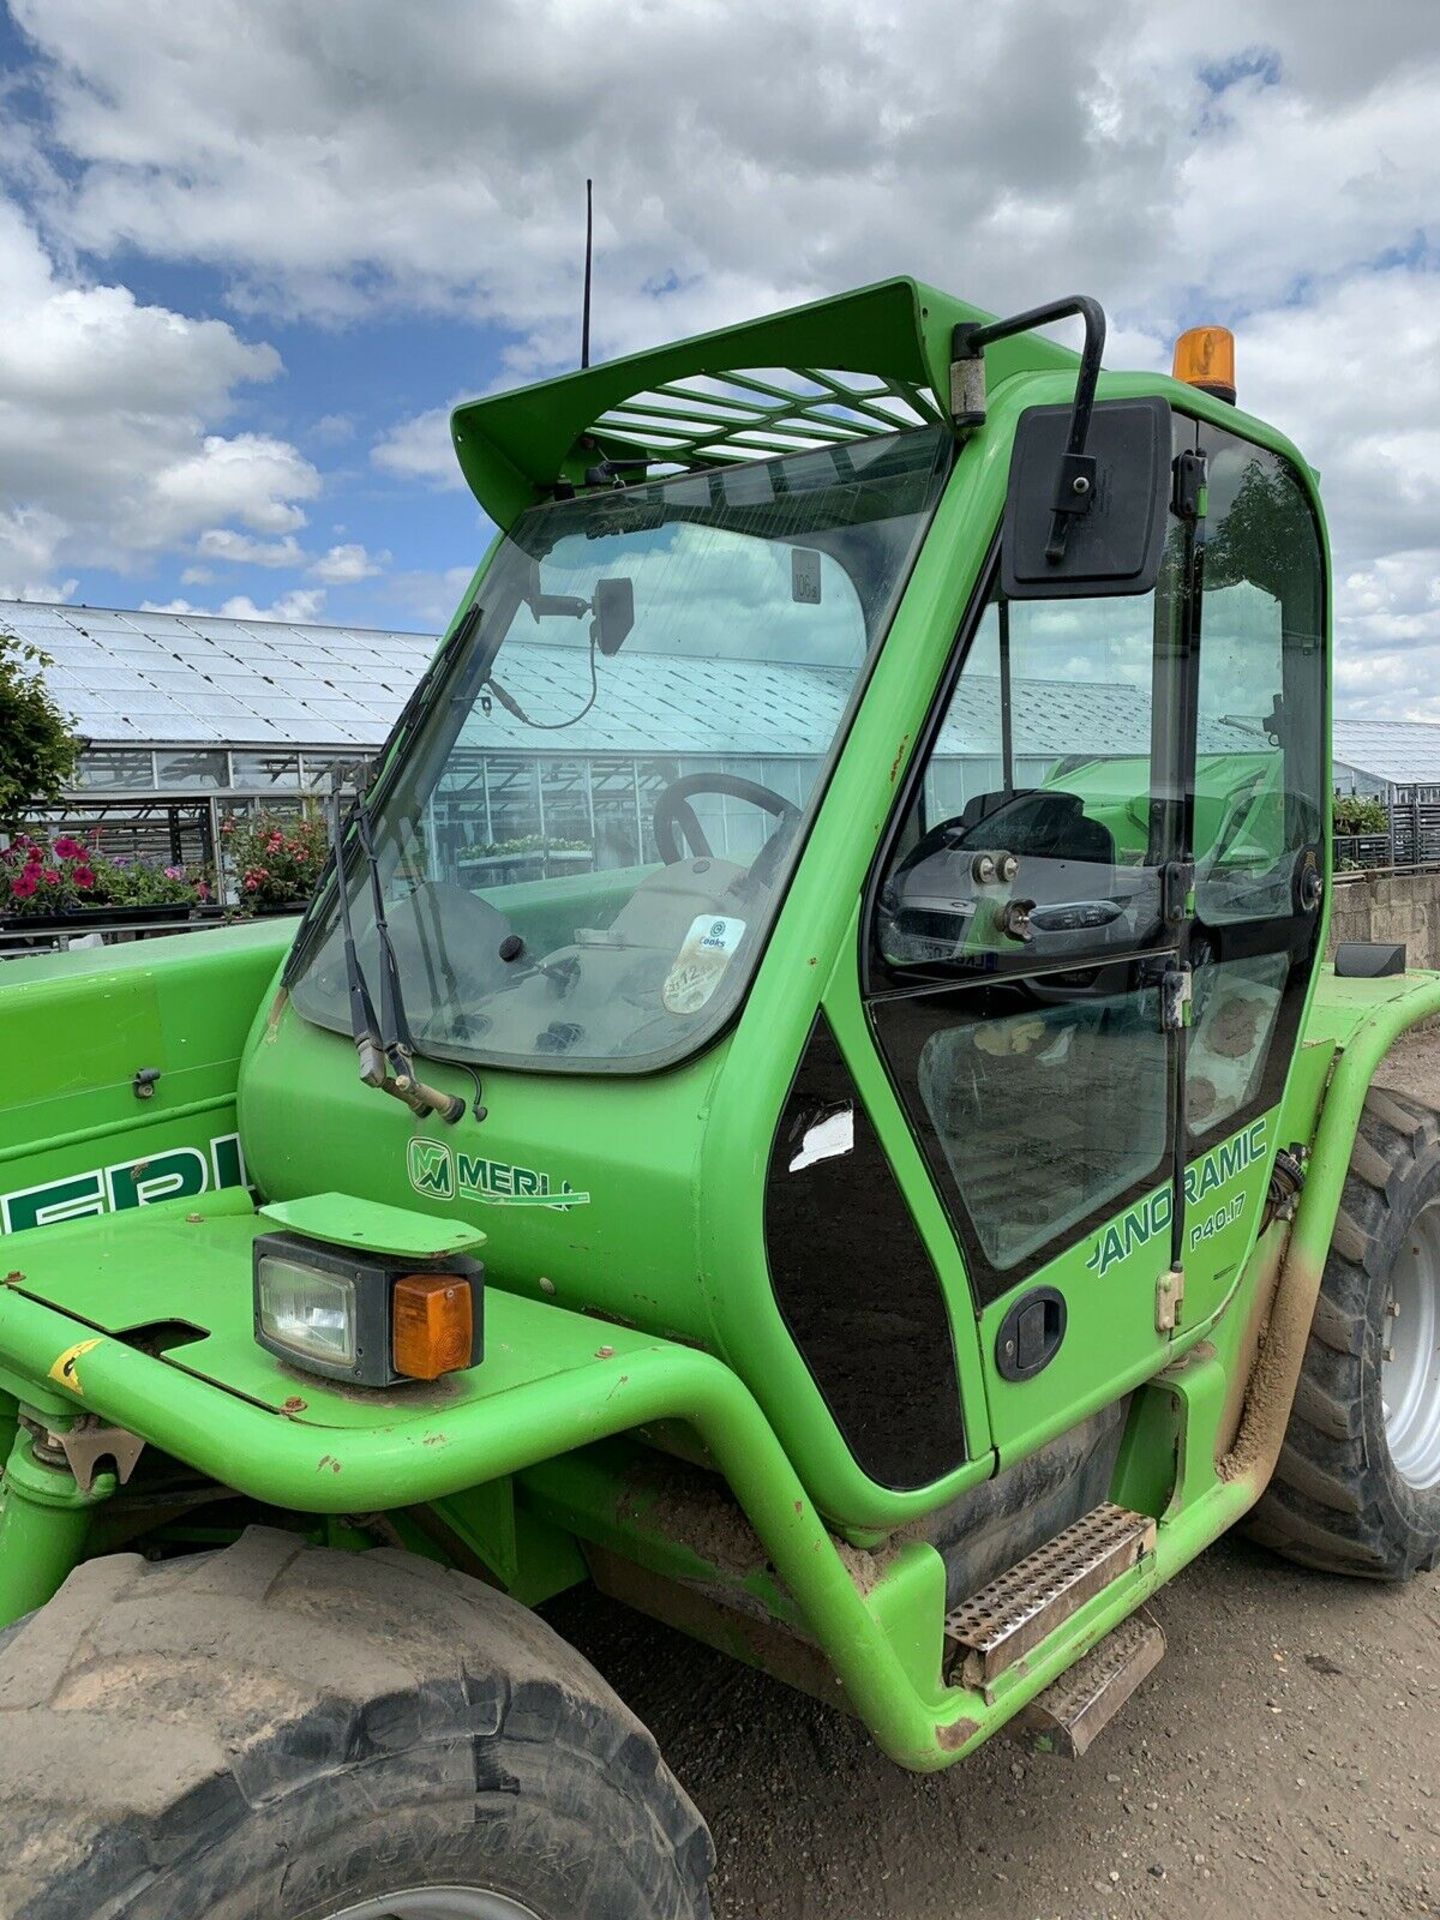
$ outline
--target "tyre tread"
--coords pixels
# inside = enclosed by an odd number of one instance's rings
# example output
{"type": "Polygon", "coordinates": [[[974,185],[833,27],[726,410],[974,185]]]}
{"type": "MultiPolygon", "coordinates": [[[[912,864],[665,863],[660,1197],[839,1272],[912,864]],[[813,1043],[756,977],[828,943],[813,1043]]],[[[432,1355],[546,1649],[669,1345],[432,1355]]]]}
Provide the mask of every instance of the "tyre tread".
{"type": "Polygon", "coordinates": [[[107,1920],[186,1911],[159,1898],[170,1868],[220,1844],[248,1821],[278,1818],[324,1775],[354,1776],[385,1760],[423,1776],[440,1798],[476,1797],[488,1755],[500,1764],[497,1790],[514,1795],[505,1753],[523,1770],[560,1767],[565,1777],[619,1780],[638,1824],[631,1841],[655,1846],[656,1915],[666,1920],[704,1920],[713,1854],[705,1824],[662,1761],[653,1739],[582,1657],[525,1608],[483,1583],[405,1553],[340,1554],[314,1548],[279,1530],[251,1528],[233,1545],[209,1556],[152,1565],[131,1554],[81,1565],[52,1602],[0,1646],[0,1800],[7,1808],[7,1845],[0,1859],[0,1920],[82,1920],[103,1909],[107,1920]]]}
{"type": "Polygon", "coordinates": [[[1398,1243],[1432,1187],[1440,1186],[1440,1112],[1403,1094],[1372,1087],[1363,1106],[1289,1424],[1272,1479],[1247,1526],[1253,1538],[1302,1565],[1373,1578],[1401,1579],[1434,1562],[1440,1543],[1440,1492],[1418,1495],[1400,1482],[1389,1459],[1379,1408],[1377,1305],[1398,1243]]]}

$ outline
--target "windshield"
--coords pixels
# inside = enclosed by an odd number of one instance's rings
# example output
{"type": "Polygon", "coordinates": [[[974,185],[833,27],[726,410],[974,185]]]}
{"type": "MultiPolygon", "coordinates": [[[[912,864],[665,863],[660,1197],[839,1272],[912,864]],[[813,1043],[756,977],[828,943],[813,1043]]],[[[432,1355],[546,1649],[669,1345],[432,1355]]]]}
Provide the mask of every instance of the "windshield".
{"type": "MultiPolygon", "coordinates": [[[[736,1007],[755,965],[868,657],[884,633],[949,467],[950,436],[930,428],[557,502],[524,515],[497,549],[477,599],[478,620],[433,689],[373,813],[384,901],[417,1048],[435,1056],[571,1071],[625,1071],[664,1065],[700,1045],[736,1007]]],[[[288,975],[297,1011],[321,1025],[350,1031],[343,953],[333,898],[307,931],[288,975]]],[[[360,960],[373,983],[377,956],[368,875],[352,858],[348,884],[360,960]]]]}

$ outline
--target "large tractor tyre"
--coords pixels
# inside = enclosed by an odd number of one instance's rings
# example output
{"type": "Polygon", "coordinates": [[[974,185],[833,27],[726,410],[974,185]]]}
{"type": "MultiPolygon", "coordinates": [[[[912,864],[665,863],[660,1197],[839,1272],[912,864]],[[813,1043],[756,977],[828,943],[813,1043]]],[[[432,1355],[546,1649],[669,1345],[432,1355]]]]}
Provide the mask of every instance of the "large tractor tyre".
{"type": "Polygon", "coordinates": [[[712,1852],[706,1828],[644,1729],[585,1661],[528,1611],[486,1586],[421,1559],[385,1550],[350,1555],[312,1548],[280,1531],[252,1529],[233,1547],[199,1558],[152,1565],[129,1555],[89,1562],[0,1649],[0,1920],[437,1920],[706,1920],[712,1852]]]}
{"type": "Polygon", "coordinates": [[[1402,1580],[1440,1564],[1440,1112],[1395,1093],[1372,1088],[1362,1114],[1285,1441],[1271,1482],[1249,1525],[1255,1538],[1302,1565],[1383,1580],[1402,1580]]]}

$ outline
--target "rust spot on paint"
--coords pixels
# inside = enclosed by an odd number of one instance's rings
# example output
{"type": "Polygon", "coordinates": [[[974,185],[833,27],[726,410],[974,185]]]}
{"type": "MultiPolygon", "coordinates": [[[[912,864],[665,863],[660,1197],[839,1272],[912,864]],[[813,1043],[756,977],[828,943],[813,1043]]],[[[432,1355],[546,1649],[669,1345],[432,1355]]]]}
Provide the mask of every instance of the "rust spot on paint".
{"type": "Polygon", "coordinates": [[[281,988],[276,994],[267,1013],[267,1022],[265,1038],[267,1043],[273,1043],[277,1037],[279,1025],[288,997],[288,990],[281,988]]]}
{"type": "Polygon", "coordinates": [[[342,1470],[341,1461],[326,1453],[317,1464],[317,1472],[322,1471],[327,1467],[335,1474],[339,1474],[342,1470]]]}
{"type": "Polygon", "coordinates": [[[980,1723],[972,1719],[963,1718],[952,1723],[937,1724],[935,1729],[936,1741],[941,1750],[948,1752],[958,1751],[975,1735],[980,1731],[980,1723]]]}
{"type": "Polygon", "coordinates": [[[797,1515],[803,1515],[804,1509],[804,1504],[802,1500],[796,1500],[794,1503],[794,1510],[797,1515]]]}
{"type": "Polygon", "coordinates": [[[889,782],[893,786],[898,776],[898,772],[903,761],[910,737],[908,733],[902,737],[889,771],[889,782]]]}

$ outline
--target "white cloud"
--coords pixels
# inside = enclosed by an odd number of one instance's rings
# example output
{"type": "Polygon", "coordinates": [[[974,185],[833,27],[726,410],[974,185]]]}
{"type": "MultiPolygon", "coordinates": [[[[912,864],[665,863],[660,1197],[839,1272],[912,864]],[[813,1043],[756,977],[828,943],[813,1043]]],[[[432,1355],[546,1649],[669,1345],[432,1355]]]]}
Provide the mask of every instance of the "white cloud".
{"type": "Polygon", "coordinates": [[[445,489],[463,490],[465,483],[457,462],[449,427],[450,407],[437,407],[398,422],[376,442],[371,451],[372,462],[384,471],[406,480],[421,480],[445,489]]]}
{"type": "Polygon", "coordinates": [[[312,577],[328,585],[352,584],[378,575],[391,559],[389,552],[371,555],[361,543],[346,543],[333,546],[309,568],[312,577]]]}
{"type": "Polygon", "coordinates": [[[13,203],[0,196],[0,287],[4,287],[5,323],[0,329],[0,467],[7,497],[0,498],[0,579],[51,580],[66,563],[127,568],[138,556],[184,545],[200,528],[230,518],[261,532],[278,533],[304,523],[299,501],[314,497],[320,476],[289,444],[270,435],[209,430],[232,409],[237,388],[274,377],[280,362],[271,347],[243,342],[229,325],[141,303],[124,287],[69,284],[59,276],[37,235],[13,203]]]}
{"type": "Polygon", "coordinates": [[[218,607],[203,607],[180,597],[164,602],[142,601],[140,611],[253,620],[266,620],[307,624],[321,620],[326,596],[323,589],[295,589],[277,597],[268,607],[260,607],[247,595],[227,597],[218,607]]]}
{"type": "Polygon", "coordinates": [[[304,563],[306,557],[292,533],[275,540],[261,540],[232,528],[208,528],[201,533],[196,544],[196,552],[206,559],[236,564],[256,565],[268,568],[297,567],[304,563]]]}
{"type": "Polygon", "coordinates": [[[315,420],[308,430],[308,438],[320,445],[337,445],[353,440],[356,430],[356,422],[352,414],[345,413],[329,413],[315,420]]]}
{"type": "Polygon", "coordinates": [[[438,572],[417,570],[393,572],[385,579],[380,590],[386,602],[398,609],[392,617],[399,626],[420,631],[436,632],[448,625],[454,615],[461,596],[468,587],[474,571],[471,565],[458,565],[438,572]]]}
{"type": "MultiPolygon", "coordinates": [[[[1242,401],[1285,425],[1321,469],[1340,568],[1341,687],[1350,711],[1415,711],[1440,679],[1440,315],[1434,230],[1440,195],[1440,10],[1429,0],[1358,9],[1348,0],[1215,0],[1197,9],[1132,0],[1011,0],[960,10],[949,0],[856,0],[840,14],[817,0],[655,7],[638,0],[430,0],[398,30],[387,0],[214,0],[202,10],[149,0],[12,0],[12,12],[42,54],[56,167],[33,145],[18,158],[57,243],[104,257],[121,247],[220,269],[239,312],[330,319],[423,312],[484,323],[512,380],[575,363],[584,175],[597,175],[596,355],[608,355],[905,270],[1003,308],[1081,286],[1102,296],[1114,317],[1110,364],[1163,365],[1178,326],[1213,317],[1236,325],[1242,401]]],[[[0,522],[0,573],[47,580],[83,524],[93,560],[227,526],[277,543],[300,528],[319,477],[286,442],[215,431],[238,388],[275,373],[275,356],[224,326],[138,305],[123,289],[61,286],[42,256],[0,243],[8,322],[0,343],[0,458],[21,445],[47,478],[26,495],[27,523],[0,522]],[[87,391],[81,338],[100,343],[100,371],[87,391]],[[6,442],[5,402],[27,409],[21,439],[6,442]]],[[[374,468],[405,481],[460,487],[443,406],[397,421],[370,450],[374,468]]],[[[312,430],[316,446],[344,431],[331,415],[312,430]]]]}

